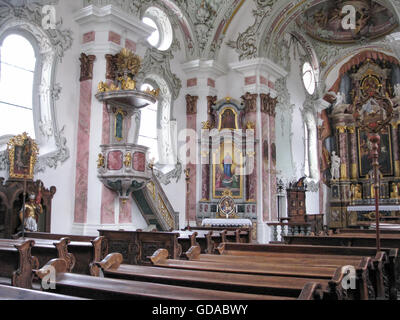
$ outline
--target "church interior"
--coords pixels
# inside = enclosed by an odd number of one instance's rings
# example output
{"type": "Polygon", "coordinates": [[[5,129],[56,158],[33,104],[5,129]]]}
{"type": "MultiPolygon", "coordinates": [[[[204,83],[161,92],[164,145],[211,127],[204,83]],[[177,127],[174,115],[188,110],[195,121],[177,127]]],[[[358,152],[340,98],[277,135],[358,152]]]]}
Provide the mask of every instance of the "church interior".
{"type": "Polygon", "coordinates": [[[193,300],[399,300],[400,283],[400,0],[0,0],[0,300],[111,300],[140,299],[193,300]]]}

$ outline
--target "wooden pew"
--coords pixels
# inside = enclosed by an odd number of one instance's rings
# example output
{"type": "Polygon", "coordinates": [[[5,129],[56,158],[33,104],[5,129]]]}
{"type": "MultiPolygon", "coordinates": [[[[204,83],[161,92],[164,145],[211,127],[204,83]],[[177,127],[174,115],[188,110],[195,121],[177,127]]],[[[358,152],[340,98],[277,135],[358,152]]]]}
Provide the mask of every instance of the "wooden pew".
{"type": "Polygon", "coordinates": [[[33,275],[32,270],[39,268],[39,263],[36,257],[31,256],[31,250],[35,243],[33,240],[28,240],[24,242],[13,246],[7,245],[0,245],[0,276],[6,285],[11,278],[11,285],[17,287],[31,289],[32,285],[33,275]]]}
{"type": "Polygon", "coordinates": [[[329,297],[329,293],[324,293],[322,287],[329,288],[329,280],[319,279],[319,292],[314,291],[314,294],[307,294],[315,279],[289,277],[269,276],[203,271],[143,266],[129,265],[121,265],[122,257],[117,253],[113,253],[106,257],[102,262],[98,263],[106,277],[120,279],[161,283],[166,284],[226,291],[250,293],[255,294],[262,294],[286,297],[321,300],[329,297]]]}
{"type": "Polygon", "coordinates": [[[18,244],[22,244],[28,240],[34,241],[34,245],[31,250],[31,251],[38,261],[39,267],[43,266],[50,260],[58,257],[64,259],[67,263],[69,272],[73,269],[75,264],[75,257],[69,252],[67,247],[70,242],[69,238],[63,238],[58,241],[47,240],[41,239],[32,239],[27,238],[23,239],[18,239],[14,240],[10,239],[0,239],[0,246],[7,247],[13,247],[18,244]]]}
{"type": "MultiPolygon", "coordinates": [[[[196,232],[202,231],[206,231],[208,232],[213,231],[217,231],[222,232],[220,231],[226,230],[228,233],[228,239],[230,243],[231,242],[250,243],[252,242],[252,228],[244,227],[245,228],[227,227],[187,227],[183,230],[198,231],[196,232]],[[236,238],[236,237],[236,231],[239,230],[239,235],[240,237],[238,242],[236,238]],[[235,237],[234,239],[229,238],[233,234],[235,237]]],[[[225,242],[227,241],[222,241],[225,242]]]]}
{"type": "Polygon", "coordinates": [[[70,296],[56,294],[43,292],[42,291],[32,290],[8,286],[0,285],[0,300],[86,300],[86,299],[70,296]]]}
{"type": "MultiPolygon", "coordinates": [[[[341,282],[346,275],[344,268],[335,266],[293,265],[277,264],[249,263],[245,261],[236,263],[216,262],[189,261],[168,259],[168,252],[164,249],[160,249],[150,258],[154,266],[159,267],[186,270],[191,270],[228,273],[243,274],[266,276],[294,277],[301,278],[315,279],[316,282],[329,280],[329,296],[336,295],[335,299],[339,299],[339,296],[356,296],[360,294],[362,299],[368,299],[367,293],[365,284],[354,294],[343,288],[341,282]]],[[[359,260],[359,265],[355,268],[365,273],[371,263],[371,258],[365,257],[359,260]]]]}
{"type": "MultiPolygon", "coordinates": [[[[50,289],[49,292],[51,292],[68,295],[73,295],[85,298],[110,300],[131,299],[173,300],[290,300],[290,297],[284,297],[252,294],[206,289],[192,288],[155,283],[103,278],[74,274],[66,272],[66,264],[64,260],[60,259],[55,259],[46,264],[46,267],[52,266],[56,271],[55,289],[50,289]]],[[[39,278],[43,278],[48,272],[44,269],[36,271],[39,278]]],[[[312,295],[309,291],[318,286],[311,286],[305,294],[312,295]]]]}
{"type": "Polygon", "coordinates": [[[140,230],[134,231],[125,231],[121,230],[117,231],[107,230],[99,230],[99,234],[107,239],[108,245],[108,252],[118,252],[122,254],[124,258],[124,263],[131,264],[152,264],[147,257],[152,255],[154,251],[160,248],[168,248],[172,258],[179,258],[182,252],[182,248],[178,241],[179,233],[175,232],[145,232],[140,230]]]}
{"type": "MultiPolygon", "coordinates": [[[[375,234],[335,234],[331,236],[284,236],[284,240],[286,244],[301,244],[316,245],[339,246],[344,246],[367,247],[376,247],[376,238],[375,234]]],[[[380,237],[381,247],[388,248],[400,248],[400,237],[398,234],[388,233],[382,233],[380,237]]]]}
{"type": "Polygon", "coordinates": [[[48,244],[50,247],[53,242],[52,240],[59,240],[60,244],[57,245],[58,255],[45,257],[39,257],[40,266],[42,266],[52,259],[57,257],[62,258],[67,261],[69,267],[67,271],[82,274],[97,275],[99,270],[95,265],[94,262],[101,261],[108,253],[108,245],[105,237],[96,237],[46,233],[26,232],[26,239],[30,239],[35,240],[36,244],[48,244]]]}
{"type": "Polygon", "coordinates": [[[376,254],[376,250],[367,248],[314,247],[310,246],[271,245],[238,244],[224,243],[218,248],[221,255],[214,255],[200,254],[200,250],[195,247],[191,248],[186,254],[189,260],[201,262],[217,262],[232,265],[242,264],[245,261],[253,266],[258,265],[261,269],[264,264],[265,268],[273,267],[280,264],[293,266],[297,265],[301,266],[330,267],[337,267],[350,265],[354,267],[359,274],[360,279],[365,279],[363,286],[368,285],[368,281],[373,284],[378,298],[389,298],[389,293],[384,290],[390,290],[390,298],[394,300],[397,296],[397,292],[395,283],[394,258],[397,254],[397,250],[391,249],[386,249],[387,252],[376,254]],[[372,260],[368,264],[368,270],[360,271],[357,267],[364,256],[370,256],[372,260]],[[387,277],[387,283],[382,282],[387,277]]]}

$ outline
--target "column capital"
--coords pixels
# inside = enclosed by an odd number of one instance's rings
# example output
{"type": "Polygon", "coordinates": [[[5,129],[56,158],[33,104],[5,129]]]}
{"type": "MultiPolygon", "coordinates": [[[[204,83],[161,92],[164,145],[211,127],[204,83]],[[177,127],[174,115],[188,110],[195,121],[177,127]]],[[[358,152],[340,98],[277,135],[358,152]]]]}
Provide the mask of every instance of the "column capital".
{"type": "Polygon", "coordinates": [[[196,115],[197,113],[197,102],[199,98],[198,96],[194,96],[187,94],[186,97],[186,101],[187,107],[186,109],[187,115],[196,115]]]}
{"type": "Polygon", "coordinates": [[[136,17],[125,12],[114,5],[110,4],[100,8],[93,5],[87,6],[79,10],[74,14],[74,18],[80,27],[80,39],[83,52],[87,54],[99,54],[103,55],[109,53],[114,54],[118,52],[123,48],[126,47],[134,51],[137,43],[145,44],[147,39],[155,29],[145,24],[136,17]]]}
{"type": "Polygon", "coordinates": [[[245,107],[245,113],[257,112],[257,100],[258,94],[252,94],[248,92],[240,98],[243,100],[245,107]]]}
{"type": "Polygon", "coordinates": [[[187,84],[186,84],[188,92],[199,94],[201,91],[201,95],[217,95],[216,84],[216,80],[220,77],[228,73],[228,68],[214,60],[204,60],[196,59],[182,64],[182,68],[187,77],[187,84]]]}
{"type": "Polygon", "coordinates": [[[258,58],[256,59],[246,60],[236,63],[232,63],[229,65],[231,69],[238,72],[242,74],[244,78],[244,88],[245,92],[268,93],[276,97],[275,84],[276,80],[277,80],[288,75],[287,71],[282,68],[270,60],[266,58],[258,58]]]}
{"type": "Polygon", "coordinates": [[[96,60],[96,56],[94,55],[86,55],[85,53],[81,53],[81,55],[79,59],[81,63],[81,65],[80,82],[93,79],[93,71],[94,61],[96,60]]]}
{"type": "Polygon", "coordinates": [[[260,94],[261,104],[261,112],[264,113],[265,113],[272,117],[275,117],[276,113],[275,111],[277,103],[277,98],[272,98],[270,94],[260,94]]]}

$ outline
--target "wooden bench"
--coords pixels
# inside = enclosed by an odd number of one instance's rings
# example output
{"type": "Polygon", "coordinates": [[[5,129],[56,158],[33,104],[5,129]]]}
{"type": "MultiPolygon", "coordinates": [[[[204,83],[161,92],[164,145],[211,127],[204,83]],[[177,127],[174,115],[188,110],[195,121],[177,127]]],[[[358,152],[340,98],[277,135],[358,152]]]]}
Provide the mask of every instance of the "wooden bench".
{"type": "Polygon", "coordinates": [[[32,289],[33,274],[31,270],[39,268],[39,263],[37,259],[31,255],[31,250],[35,243],[33,240],[29,240],[22,243],[16,244],[14,246],[8,245],[0,245],[0,276],[5,284],[11,283],[12,286],[23,288],[32,289]]]}
{"type": "MultiPolygon", "coordinates": [[[[341,299],[340,296],[356,297],[356,299],[368,299],[368,284],[367,279],[357,278],[360,282],[357,286],[357,291],[351,292],[342,287],[342,281],[348,272],[345,268],[334,266],[295,265],[256,263],[250,263],[246,261],[233,263],[205,261],[189,261],[168,259],[166,250],[160,249],[150,258],[154,266],[166,268],[185,270],[191,270],[226,273],[245,274],[264,276],[295,277],[300,278],[315,279],[316,282],[321,281],[329,281],[329,288],[328,292],[330,296],[336,295],[336,299],[341,299]]],[[[356,268],[358,273],[364,275],[370,267],[371,263],[371,258],[367,257],[359,258],[359,264],[356,268]]]]}
{"type": "Polygon", "coordinates": [[[107,230],[99,230],[99,234],[107,239],[108,245],[108,252],[118,252],[122,254],[124,258],[124,263],[131,264],[152,264],[148,258],[150,256],[159,248],[168,248],[172,258],[179,258],[182,252],[182,248],[178,241],[179,233],[173,232],[147,232],[139,230],[135,231],[125,231],[121,230],[117,231],[107,230]]]}
{"type": "MultiPolygon", "coordinates": [[[[252,228],[246,227],[241,228],[231,227],[187,227],[183,230],[195,231],[199,232],[200,231],[206,231],[207,233],[211,231],[215,231],[220,232],[224,230],[228,231],[228,241],[230,242],[251,243],[252,241],[252,228]],[[236,237],[236,233],[238,229],[239,231],[239,241],[237,241],[236,237]],[[233,234],[234,238],[234,239],[230,238],[233,234]]],[[[224,242],[228,242],[226,241],[221,241],[224,242]]]]}
{"type": "MultiPolygon", "coordinates": [[[[52,256],[42,257],[33,250],[33,254],[37,255],[41,266],[45,265],[50,260],[57,257],[62,258],[67,261],[69,267],[67,271],[82,274],[98,275],[98,269],[94,264],[94,262],[101,261],[108,253],[108,245],[105,237],[97,237],[81,236],[62,234],[28,232],[25,233],[26,239],[34,239],[36,244],[47,244],[50,246],[54,241],[51,240],[59,240],[60,243],[57,245],[58,255],[52,256]]],[[[34,250],[38,250],[35,247],[34,250]]]]}
{"type": "Polygon", "coordinates": [[[75,264],[75,258],[72,254],[68,252],[68,247],[67,247],[70,242],[69,238],[63,238],[57,241],[42,239],[32,239],[26,238],[24,239],[18,239],[14,240],[10,239],[0,239],[0,246],[5,247],[13,247],[17,245],[21,244],[29,240],[33,241],[34,245],[31,249],[32,256],[35,256],[38,261],[38,267],[44,266],[49,260],[56,258],[63,258],[67,263],[69,272],[73,269],[75,264]]]}
{"type": "Polygon", "coordinates": [[[75,297],[44,292],[40,291],[20,288],[0,285],[0,300],[86,300],[86,299],[75,297]]]}
{"type": "Polygon", "coordinates": [[[227,272],[225,273],[208,271],[186,270],[170,268],[166,268],[143,266],[121,264],[123,258],[117,253],[113,253],[106,257],[102,262],[98,263],[106,277],[120,279],[161,283],[166,284],[226,291],[250,293],[255,294],[262,294],[303,299],[314,299],[318,300],[327,299],[333,296],[323,292],[322,287],[329,287],[329,280],[320,279],[317,284],[314,279],[290,277],[270,276],[231,273],[227,272]],[[310,294],[309,289],[314,287],[314,292],[310,294]]]}
{"type": "MultiPolygon", "coordinates": [[[[293,298],[275,296],[251,294],[207,289],[192,288],[155,283],[126,280],[101,278],[84,275],[74,274],[66,272],[66,264],[64,260],[60,259],[55,259],[46,264],[46,267],[52,266],[56,271],[55,289],[50,289],[47,291],[67,295],[73,295],[85,298],[94,299],[110,300],[131,299],[174,300],[290,300],[293,298]]],[[[42,278],[48,274],[45,268],[37,271],[37,275],[42,278]]],[[[305,294],[314,288],[317,290],[317,286],[313,286],[305,294]]]]}
{"type": "MultiPolygon", "coordinates": [[[[340,246],[345,246],[368,247],[376,247],[376,238],[375,234],[335,234],[331,236],[284,236],[284,240],[286,244],[302,244],[317,245],[340,246]]],[[[381,247],[388,248],[400,248],[400,237],[398,234],[390,233],[382,233],[380,237],[381,247]]]]}
{"type": "Polygon", "coordinates": [[[315,247],[311,246],[271,245],[237,244],[225,243],[218,248],[221,255],[214,255],[200,254],[200,250],[195,247],[191,248],[186,254],[190,261],[217,262],[231,265],[241,264],[245,261],[252,264],[267,268],[281,264],[293,266],[297,265],[302,266],[338,267],[346,265],[350,265],[356,268],[359,264],[360,258],[371,256],[371,263],[368,264],[368,269],[359,274],[360,279],[368,277],[369,282],[374,285],[376,295],[380,298],[388,298],[390,292],[390,298],[393,299],[397,298],[395,266],[395,259],[398,249],[385,249],[386,252],[376,254],[376,250],[368,248],[315,247]],[[388,283],[383,283],[386,276],[388,283]]]}

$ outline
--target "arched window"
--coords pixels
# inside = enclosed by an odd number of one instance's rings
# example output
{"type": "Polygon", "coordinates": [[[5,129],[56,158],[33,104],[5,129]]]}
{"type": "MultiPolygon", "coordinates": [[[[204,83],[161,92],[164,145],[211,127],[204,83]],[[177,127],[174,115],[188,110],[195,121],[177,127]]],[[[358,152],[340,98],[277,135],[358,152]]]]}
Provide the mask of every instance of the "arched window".
{"type": "MultiPolygon", "coordinates": [[[[141,109],[141,117],[138,144],[143,145],[149,147],[149,158],[150,160],[154,159],[154,163],[159,161],[158,143],[157,126],[157,103],[156,103],[141,109]]],[[[155,89],[150,85],[145,83],[141,88],[141,90],[145,90],[148,88],[151,90],[155,89]]]]}
{"type": "Polygon", "coordinates": [[[305,62],[303,66],[302,74],[303,82],[305,88],[310,95],[314,94],[316,87],[316,80],[313,68],[309,62],[305,62]]]}
{"type": "Polygon", "coordinates": [[[309,135],[307,122],[305,122],[304,125],[304,134],[305,150],[304,148],[305,156],[304,175],[308,177],[310,177],[310,171],[309,152],[309,146],[310,148],[309,141],[309,135]]]}
{"type": "Polygon", "coordinates": [[[0,137],[6,135],[16,135],[26,132],[33,138],[35,138],[33,111],[33,88],[35,76],[36,64],[36,58],[35,51],[31,44],[25,37],[15,34],[11,34],[6,37],[0,45],[0,115],[0,137]]]}

